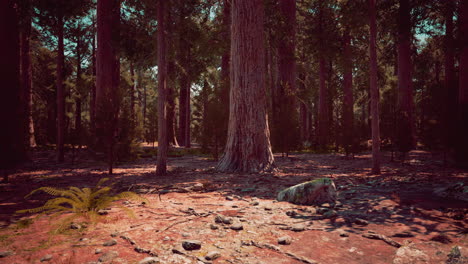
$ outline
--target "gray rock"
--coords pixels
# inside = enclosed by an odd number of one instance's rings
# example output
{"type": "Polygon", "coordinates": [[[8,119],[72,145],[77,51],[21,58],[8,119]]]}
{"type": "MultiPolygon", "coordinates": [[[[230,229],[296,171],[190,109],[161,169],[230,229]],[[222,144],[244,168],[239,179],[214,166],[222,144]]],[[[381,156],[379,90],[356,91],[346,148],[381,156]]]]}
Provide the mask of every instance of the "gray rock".
{"type": "Polygon", "coordinates": [[[422,264],[429,263],[429,257],[427,254],[411,245],[409,246],[403,246],[399,248],[396,252],[396,254],[393,260],[393,264],[422,264]]]}
{"type": "Polygon", "coordinates": [[[206,260],[211,261],[216,259],[220,257],[222,255],[217,251],[210,251],[205,257],[206,260]]]}
{"type": "Polygon", "coordinates": [[[42,262],[44,262],[52,260],[53,256],[49,254],[44,256],[39,260],[42,262]]]}
{"type": "Polygon", "coordinates": [[[273,209],[271,207],[267,206],[263,208],[265,209],[263,210],[267,211],[271,211],[273,209]]]}
{"type": "Polygon", "coordinates": [[[109,240],[103,243],[103,246],[113,246],[117,244],[117,241],[114,239],[110,239],[112,240],[109,240]]]}
{"type": "Polygon", "coordinates": [[[108,215],[108,211],[104,210],[98,210],[97,214],[98,213],[100,215],[108,215]]]}
{"type": "Polygon", "coordinates": [[[278,195],[277,200],[290,202],[295,204],[306,205],[319,205],[325,203],[336,203],[337,197],[336,188],[334,183],[331,179],[327,178],[321,178],[315,180],[299,184],[285,189],[281,191],[278,195]]]}
{"type": "Polygon", "coordinates": [[[81,229],[81,225],[80,225],[76,223],[71,223],[70,225],[70,229],[76,230],[81,229]]]}
{"type": "Polygon", "coordinates": [[[305,231],[306,227],[303,225],[295,225],[291,227],[291,230],[295,232],[300,232],[305,231]]]}
{"type": "Polygon", "coordinates": [[[255,206],[259,205],[259,202],[257,201],[252,201],[250,204],[250,205],[255,206]]]}
{"type": "Polygon", "coordinates": [[[195,240],[186,240],[182,242],[182,247],[186,250],[197,250],[201,248],[201,241],[195,240]]]}
{"type": "Polygon", "coordinates": [[[288,236],[285,236],[278,238],[278,244],[285,245],[290,245],[292,241],[292,238],[288,236]]]}
{"type": "Polygon", "coordinates": [[[189,233],[188,233],[182,233],[182,237],[186,238],[191,236],[190,235],[189,233]]]}
{"type": "Polygon", "coordinates": [[[336,218],[338,215],[336,211],[334,210],[330,210],[326,212],[323,215],[324,218],[328,219],[332,218],[336,218]]]}
{"type": "Polygon", "coordinates": [[[119,256],[119,253],[116,251],[110,251],[105,253],[97,260],[100,262],[107,262],[111,261],[115,259],[119,256]]]}
{"type": "Polygon", "coordinates": [[[160,263],[159,259],[155,257],[146,257],[146,258],[142,260],[137,264],[156,264],[160,263]]]}
{"type": "Polygon", "coordinates": [[[218,214],[215,218],[215,223],[227,224],[228,225],[233,223],[233,219],[229,217],[226,217],[219,215],[218,214]]]}
{"type": "Polygon", "coordinates": [[[111,237],[115,237],[119,236],[119,233],[118,232],[114,232],[110,234],[111,237]]]}
{"type": "Polygon", "coordinates": [[[215,230],[219,229],[219,227],[213,224],[210,224],[210,229],[215,230]]]}
{"type": "Polygon", "coordinates": [[[233,201],[234,199],[234,198],[230,196],[226,196],[226,198],[225,199],[229,201],[233,201]]]}
{"type": "Polygon", "coordinates": [[[95,250],[95,254],[101,254],[103,252],[102,249],[98,248],[96,249],[95,250]]]}
{"type": "Polygon", "coordinates": [[[239,223],[235,223],[237,224],[233,224],[230,228],[230,229],[238,231],[241,230],[243,230],[243,225],[239,223]]]}
{"type": "Polygon", "coordinates": [[[4,258],[10,256],[14,254],[12,251],[1,251],[0,254],[0,258],[4,258]]]}
{"type": "Polygon", "coordinates": [[[329,211],[331,209],[327,208],[321,207],[317,209],[316,212],[318,214],[322,215],[329,211]]]}

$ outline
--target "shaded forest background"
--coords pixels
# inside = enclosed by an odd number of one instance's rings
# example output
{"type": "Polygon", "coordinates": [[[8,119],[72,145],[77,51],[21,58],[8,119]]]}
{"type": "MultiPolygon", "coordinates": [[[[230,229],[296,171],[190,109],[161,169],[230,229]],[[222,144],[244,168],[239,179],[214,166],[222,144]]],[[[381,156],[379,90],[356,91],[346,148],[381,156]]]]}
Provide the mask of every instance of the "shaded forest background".
{"type": "MultiPolygon", "coordinates": [[[[35,148],[56,149],[58,163],[71,158],[76,149],[85,148],[89,153],[109,162],[111,172],[113,163],[133,160],[144,154],[139,149],[142,142],[155,143],[164,121],[164,141],[172,147],[190,148],[196,143],[216,160],[221,157],[227,140],[230,102],[231,66],[231,0],[199,0],[158,1],[140,0],[110,1],[72,0],[2,0],[2,35],[6,46],[2,50],[2,92],[0,110],[5,135],[1,137],[2,168],[6,174],[28,159],[28,153],[35,148]],[[157,121],[162,108],[165,112],[164,119],[157,121]],[[165,82],[164,97],[158,88],[165,82]]],[[[468,1],[405,0],[369,1],[360,0],[292,1],[265,0],[263,26],[264,52],[266,99],[271,144],[273,151],[287,154],[293,151],[358,153],[372,147],[395,152],[403,161],[406,153],[417,148],[445,153],[445,161],[466,167],[468,163],[468,27],[468,1]],[[376,19],[375,35],[376,67],[370,66],[372,35],[372,10],[376,19]],[[371,110],[371,83],[376,85],[375,93],[377,112],[371,110]],[[372,143],[372,120],[381,134],[372,143]]]]}

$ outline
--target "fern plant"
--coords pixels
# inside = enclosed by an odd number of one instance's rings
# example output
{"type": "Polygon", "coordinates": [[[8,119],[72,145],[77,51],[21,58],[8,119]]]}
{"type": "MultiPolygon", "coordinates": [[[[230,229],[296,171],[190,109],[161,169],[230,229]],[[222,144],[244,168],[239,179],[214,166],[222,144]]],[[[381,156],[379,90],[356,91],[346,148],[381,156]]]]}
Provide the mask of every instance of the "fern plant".
{"type": "MultiPolygon", "coordinates": [[[[108,186],[102,186],[109,178],[102,178],[94,188],[83,188],[71,187],[67,190],[50,187],[41,187],[31,192],[24,198],[27,198],[40,191],[42,191],[53,196],[57,196],[58,197],[47,200],[44,205],[36,208],[20,210],[16,213],[41,213],[37,216],[44,214],[51,214],[52,218],[65,213],[73,213],[61,221],[60,229],[65,224],[69,223],[76,218],[84,218],[88,220],[92,223],[96,222],[100,216],[98,211],[108,208],[113,202],[124,199],[144,202],[148,203],[147,199],[132,192],[124,192],[114,195],[110,194],[112,185],[108,186]]],[[[125,211],[129,216],[134,217],[133,211],[119,204],[115,205],[125,211]]]]}

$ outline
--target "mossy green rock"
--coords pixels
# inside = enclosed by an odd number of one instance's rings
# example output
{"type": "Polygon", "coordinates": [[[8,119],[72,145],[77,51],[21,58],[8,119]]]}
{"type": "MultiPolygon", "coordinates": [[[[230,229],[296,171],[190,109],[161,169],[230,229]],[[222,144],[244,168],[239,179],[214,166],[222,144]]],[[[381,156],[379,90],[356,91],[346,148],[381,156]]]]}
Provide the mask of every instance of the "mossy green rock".
{"type": "Polygon", "coordinates": [[[311,181],[302,183],[285,189],[280,192],[277,197],[277,201],[285,201],[300,205],[320,205],[326,203],[335,204],[337,197],[336,188],[334,183],[331,179],[327,178],[322,178],[311,181]]]}

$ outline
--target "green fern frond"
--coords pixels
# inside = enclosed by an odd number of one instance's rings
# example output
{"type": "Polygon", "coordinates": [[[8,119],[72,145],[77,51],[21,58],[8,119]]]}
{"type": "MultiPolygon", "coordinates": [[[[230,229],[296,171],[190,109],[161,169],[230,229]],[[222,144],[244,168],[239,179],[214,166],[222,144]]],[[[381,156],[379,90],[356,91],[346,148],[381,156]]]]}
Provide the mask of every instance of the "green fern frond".
{"type": "Polygon", "coordinates": [[[109,180],[109,178],[104,178],[100,179],[96,186],[98,188],[100,188],[105,182],[109,180]]]}
{"type": "Polygon", "coordinates": [[[147,199],[133,192],[132,192],[126,191],[128,192],[123,192],[116,195],[115,197],[119,199],[119,200],[122,199],[138,201],[147,203],[148,205],[149,201],[147,199]]]}
{"type": "Polygon", "coordinates": [[[48,194],[55,196],[64,196],[68,191],[69,190],[64,190],[51,187],[41,187],[39,188],[34,190],[24,197],[27,198],[40,191],[46,192],[48,194]]]}

